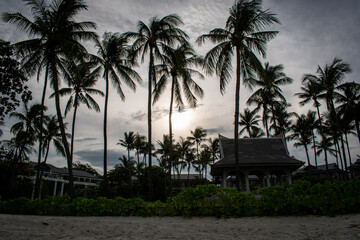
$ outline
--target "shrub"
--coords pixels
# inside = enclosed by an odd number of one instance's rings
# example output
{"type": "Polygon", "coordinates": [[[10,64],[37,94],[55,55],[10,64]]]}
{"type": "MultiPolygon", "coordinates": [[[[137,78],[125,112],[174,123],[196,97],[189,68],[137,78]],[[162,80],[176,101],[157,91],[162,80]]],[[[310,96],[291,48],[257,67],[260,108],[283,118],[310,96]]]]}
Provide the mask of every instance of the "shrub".
{"type": "Polygon", "coordinates": [[[336,181],[313,184],[304,180],[295,182],[293,185],[287,184],[259,189],[249,194],[237,192],[236,189],[223,188],[213,185],[205,185],[187,188],[175,196],[168,198],[166,203],[160,201],[152,202],[146,202],[142,199],[138,198],[127,199],[120,197],[113,199],[102,197],[91,199],[80,197],[73,200],[68,196],[53,196],[42,199],[30,200],[24,197],[7,201],[0,201],[0,213],[17,214],[62,215],[93,216],[182,216],[186,217],[199,216],[232,217],[267,215],[301,215],[310,214],[334,216],[334,215],[360,212],[360,180],[342,181],[336,181]]]}

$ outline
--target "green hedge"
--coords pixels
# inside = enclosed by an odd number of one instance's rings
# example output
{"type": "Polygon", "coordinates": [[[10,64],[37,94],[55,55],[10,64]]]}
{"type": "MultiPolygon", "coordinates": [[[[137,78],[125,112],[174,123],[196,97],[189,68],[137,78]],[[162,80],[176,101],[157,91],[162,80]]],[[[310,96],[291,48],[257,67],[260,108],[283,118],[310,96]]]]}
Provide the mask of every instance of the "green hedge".
{"type": "Polygon", "coordinates": [[[13,214],[24,214],[68,216],[182,216],[186,217],[199,216],[232,217],[252,216],[301,215],[311,214],[332,216],[342,214],[360,212],[360,180],[327,182],[313,185],[307,181],[297,181],[292,185],[286,184],[282,186],[261,188],[251,193],[240,193],[233,189],[219,187],[212,185],[192,187],[184,190],[176,196],[168,198],[165,204],[159,201],[153,202],[146,202],[140,198],[127,199],[120,197],[113,199],[109,199],[102,197],[91,199],[80,197],[71,201],[70,196],[52,196],[42,200],[38,199],[34,200],[23,198],[7,201],[0,201],[0,213],[13,214]]]}

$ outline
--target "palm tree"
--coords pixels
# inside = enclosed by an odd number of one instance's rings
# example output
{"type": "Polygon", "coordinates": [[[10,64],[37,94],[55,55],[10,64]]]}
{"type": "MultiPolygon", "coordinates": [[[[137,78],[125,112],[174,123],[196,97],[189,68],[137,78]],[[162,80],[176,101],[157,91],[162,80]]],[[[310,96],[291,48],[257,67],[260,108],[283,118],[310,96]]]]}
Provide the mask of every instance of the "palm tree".
{"type": "Polygon", "coordinates": [[[188,136],[187,139],[192,142],[192,144],[196,145],[197,159],[199,159],[199,147],[202,141],[204,141],[207,134],[206,130],[205,130],[201,127],[196,127],[194,131],[190,130],[191,136],[188,136]]]}
{"type": "Polygon", "coordinates": [[[311,130],[305,115],[303,113],[301,116],[297,116],[297,119],[295,123],[291,126],[292,134],[288,137],[292,140],[296,140],[298,141],[294,143],[294,147],[303,146],[305,149],[307,160],[308,165],[310,165],[310,161],[308,151],[308,146],[311,142],[311,130]]]}
{"type": "Polygon", "coordinates": [[[179,156],[179,164],[183,165],[183,167],[186,167],[188,165],[186,161],[186,157],[187,153],[191,151],[191,149],[192,143],[188,140],[183,137],[180,137],[179,141],[175,144],[176,150],[179,156]]]}
{"type": "Polygon", "coordinates": [[[319,108],[321,105],[319,101],[319,95],[321,91],[321,87],[320,83],[317,82],[317,80],[313,79],[313,75],[307,73],[303,79],[303,85],[301,88],[302,92],[294,94],[297,96],[301,99],[304,99],[298,103],[302,106],[304,106],[311,101],[313,101],[313,106],[316,107],[318,116],[318,120],[320,121],[320,126],[321,124],[321,117],[319,108]]]}
{"type": "Polygon", "coordinates": [[[39,137],[39,133],[41,128],[43,128],[44,127],[40,125],[41,111],[42,112],[47,109],[46,107],[39,104],[34,104],[29,107],[27,103],[24,103],[24,111],[22,112],[11,112],[10,117],[18,119],[19,121],[14,124],[11,128],[10,130],[12,134],[16,135],[21,132],[25,132],[28,135],[24,135],[27,139],[28,142],[34,144],[35,142],[39,137]]]}
{"type": "Polygon", "coordinates": [[[138,166],[140,163],[140,158],[139,156],[140,154],[143,150],[144,148],[146,151],[147,145],[146,137],[137,133],[136,132],[134,144],[134,148],[136,151],[138,166]]]}
{"type": "Polygon", "coordinates": [[[185,160],[187,167],[187,182],[189,182],[190,172],[190,168],[192,167],[196,160],[196,157],[194,153],[195,149],[188,149],[190,150],[186,152],[185,156],[185,160]]]}
{"type": "Polygon", "coordinates": [[[149,172],[149,199],[152,200],[152,176],[151,172],[152,164],[152,134],[151,111],[153,84],[156,85],[155,67],[155,58],[162,59],[161,51],[164,46],[168,46],[177,42],[184,43],[188,37],[182,30],[177,27],[183,23],[178,15],[174,14],[170,14],[160,19],[156,17],[153,17],[148,25],[141,21],[138,22],[137,27],[137,32],[128,32],[124,34],[125,38],[134,39],[134,42],[132,47],[136,55],[141,55],[142,62],[143,62],[147,53],[149,53],[148,87],[148,138],[149,172]]]}
{"type": "Polygon", "coordinates": [[[316,140],[315,140],[316,138],[314,130],[317,128],[318,128],[318,121],[316,119],[316,112],[309,110],[306,116],[306,120],[309,127],[311,131],[312,141],[313,145],[312,147],[314,150],[315,165],[317,168],[317,161],[316,140]]]}
{"type": "Polygon", "coordinates": [[[209,145],[205,145],[205,144],[202,146],[203,148],[208,150],[211,154],[212,162],[213,163],[219,158],[220,152],[219,139],[217,138],[214,139],[210,138],[206,140],[207,141],[209,145]]]}
{"type": "MultiPolygon", "coordinates": [[[[20,148],[23,144],[24,149],[19,152],[23,152],[22,157],[27,158],[27,154],[30,153],[35,152],[33,148],[26,145],[33,145],[36,140],[42,141],[43,137],[40,133],[44,132],[43,120],[47,120],[47,116],[43,116],[43,112],[47,110],[46,107],[39,104],[35,104],[29,107],[25,102],[24,104],[24,112],[14,112],[10,114],[10,117],[14,117],[21,121],[16,123],[11,127],[11,131],[16,137],[12,139],[9,143],[12,147],[20,148]]],[[[36,197],[40,186],[39,177],[40,172],[38,168],[36,175],[35,186],[34,192],[35,190],[36,197]]],[[[15,150],[17,152],[20,150],[15,150]]],[[[40,153],[41,155],[41,148],[40,153]]],[[[40,164],[37,165],[40,166],[40,164]]]]}
{"type": "MultiPolygon", "coordinates": [[[[65,156],[65,151],[62,142],[59,124],[56,116],[50,116],[46,122],[45,125],[46,130],[45,128],[43,139],[44,143],[42,150],[42,154],[44,155],[44,159],[43,163],[46,163],[48,156],[48,155],[50,148],[52,142],[57,154],[64,156],[65,156]]],[[[67,137],[70,137],[70,134],[67,134],[67,137]]]]}
{"type": "Polygon", "coordinates": [[[197,107],[197,100],[196,96],[203,97],[204,93],[201,87],[197,84],[193,78],[193,74],[201,79],[205,77],[201,73],[191,68],[194,65],[198,65],[202,61],[196,56],[194,51],[188,43],[185,43],[175,49],[164,45],[163,49],[164,53],[163,58],[164,63],[157,66],[157,69],[161,76],[154,90],[154,102],[156,102],[164,91],[168,81],[168,78],[171,78],[170,106],[169,109],[169,125],[170,147],[170,164],[172,163],[173,153],[172,139],[173,135],[172,130],[172,115],[174,99],[178,109],[182,109],[184,107],[184,103],[182,95],[182,91],[185,95],[187,100],[191,107],[197,107]]]}
{"type": "MultiPolygon", "coordinates": [[[[334,145],[330,138],[322,138],[322,140],[320,142],[316,141],[316,146],[317,150],[316,151],[316,155],[319,156],[323,151],[327,156],[327,153],[332,153],[330,154],[335,155],[336,150],[332,148],[334,145]]],[[[326,161],[327,163],[327,160],[326,161]]]]}
{"type": "Polygon", "coordinates": [[[90,70],[95,66],[95,62],[79,62],[78,64],[73,61],[66,61],[64,65],[65,69],[64,79],[68,82],[69,87],[60,89],[59,92],[60,96],[71,95],[66,105],[65,112],[65,117],[73,106],[74,109],[72,122],[71,141],[70,145],[71,147],[70,153],[71,155],[71,162],[73,162],[74,143],[75,131],[75,125],[78,107],[82,104],[86,105],[88,109],[93,109],[97,112],[100,112],[100,108],[99,106],[90,94],[94,94],[104,96],[103,92],[97,89],[93,88],[99,76],[100,68],[97,68],[92,71],[90,70]]]}
{"type": "Polygon", "coordinates": [[[97,56],[92,56],[92,60],[96,62],[100,65],[103,70],[103,77],[105,80],[105,93],[104,116],[103,128],[104,144],[104,181],[106,186],[107,176],[107,115],[108,109],[109,87],[109,78],[123,101],[125,100],[125,96],[121,86],[122,81],[135,92],[136,86],[135,82],[141,83],[142,81],[140,77],[137,72],[132,69],[135,64],[131,60],[129,56],[129,50],[126,39],[121,37],[117,34],[105,33],[101,42],[97,40],[96,46],[98,50],[97,52],[97,56]]]}
{"type": "MultiPolygon", "coordinates": [[[[167,170],[169,177],[170,182],[169,187],[171,193],[171,179],[172,175],[171,173],[171,169],[172,163],[170,162],[175,160],[171,158],[170,146],[172,145],[170,141],[172,141],[174,140],[170,138],[169,135],[163,135],[163,141],[157,141],[158,145],[159,145],[159,149],[157,149],[155,153],[158,154],[160,154],[160,158],[158,158],[160,167],[164,168],[165,173],[167,170]]],[[[166,197],[168,194],[167,189],[165,189],[166,197]]],[[[166,177],[165,180],[165,188],[167,188],[166,185],[166,177]]]]}
{"type": "MultiPolygon", "coordinates": [[[[268,113],[272,112],[273,117],[274,119],[274,110],[277,105],[281,105],[286,104],[286,100],[282,93],[280,86],[292,83],[293,81],[291,78],[287,77],[283,71],[284,68],[283,65],[278,65],[272,66],[268,64],[270,63],[265,63],[265,66],[258,73],[258,79],[253,78],[249,78],[245,81],[251,82],[251,86],[256,86],[260,88],[252,94],[249,98],[247,104],[251,105],[256,102],[258,110],[261,106],[263,109],[263,121],[266,131],[268,138],[269,136],[268,113]]],[[[276,121],[273,121],[276,129],[276,121]]]]}
{"type": "MultiPolygon", "coordinates": [[[[341,59],[335,58],[330,65],[326,64],[324,68],[318,67],[317,72],[317,76],[313,75],[308,75],[308,79],[318,82],[321,86],[321,92],[318,97],[326,101],[327,108],[335,122],[338,129],[341,133],[340,121],[335,108],[334,101],[336,97],[335,91],[337,86],[342,82],[346,74],[351,72],[350,65],[346,63],[341,59]]],[[[343,137],[340,133],[340,138],[343,155],[345,166],[347,171],[346,157],[343,137]]]]}
{"type": "Polygon", "coordinates": [[[271,119],[270,119],[273,123],[270,127],[270,129],[274,129],[274,136],[281,135],[286,139],[286,133],[290,131],[290,128],[292,124],[291,116],[292,117],[297,115],[293,112],[289,112],[288,113],[287,108],[291,106],[291,104],[277,104],[273,107],[272,114],[271,119]]]}
{"type": "Polygon", "coordinates": [[[360,131],[359,127],[360,121],[360,85],[359,83],[351,82],[347,82],[343,84],[342,84],[337,87],[337,90],[340,90],[341,92],[335,92],[336,102],[340,104],[338,107],[339,112],[343,117],[351,119],[355,121],[355,127],[356,129],[359,142],[360,144],[360,131]]]}
{"type": "Polygon", "coordinates": [[[8,149],[10,154],[13,155],[16,162],[22,162],[29,159],[28,155],[33,153],[34,151],[35,153],[35,149],[32,147],[33,143],[29,137],[28,138],[28,133],[24,131],[19,131],[14,137],[9,140],[3,140],[4,146],[8,149]]]}
{"type": "Polygon", "coordinates": [[[132,198],[133,194],[133,190],[132,177],[135,173],[136,169],[136,161],[135,161],[131,158],[127,159],[124,155],[118,159],[121,161],[120,166],[127,170],[128,174],[128,182],[130,189],[130,195],[132,198]]]}
{"type": "Polygon", "coordinates": [[[135,136],[134,132],[130,131],[129,133],[124,132],[124,139],[120,139],[118,143],[117,144],[122,146],[126,148],[128,152],[128,159],[130,159],[130,151],[134,149],[135,149],[136,134],[135,136]]]}
{"type": "MultiPolygon", "coordinates": [[[[60,106],[59,85],[60,84],[59,73],[61,62],[59,57],[65,57],[71,59],[81,54],[85,54],[86,51],[79,41],[83,40],[96,39],[96,33],[86,30],[97,27],[93,22],[75,22],[75,16],[83,10],[87,10],[87,5],[84,4],[82,0],[75,0],[69,1],[65,0],[59,1],[53,1],[47,6],[47,2],[38,0],[28,0],[27,5],[31,7],[34,20],[33,22],[20,13],[5,13],[1,16],[4,21],[12,23],[18,26],[18,28],[26,32],[30,36],[35,36],[36,38],[20,42],[15,45],[17,49],[17,54],[22,58],[22,64],[23,68],[29,75],[38,74],[45,68],[45,77],[42,101],[43,107],[46,93],[47,81],[49,77],[55,92],[55,105],[61,132],[62,139],[65,150],[69,174],[69,188],[71,197],[74,197],[74,188],[72,172],[72,166],[70,152],[66,136],[65,129],[60,106]]],[[[40,164],[41,155],[39,151],[38,163],[40,164]]],[[[39,144],[39,150],[41,149],[41,141],[39,144]]]]}
{"type": "MultiPolygon", "coordinates": [[[[65,152],[64,147],[62,141],[60,129],[58,121],[56,116],[51,116],[49,117],[45,115],[44,117],[45,121],[45,126],[44,135],[42,136],[43,140],[42,154],[44,155],[44,160],[38,166],[36,177],[34,193],[33,197],[38,197],[40,198],[41,193],[39,192],[40,184],[43,174],[44,168],[40,166],[44,166],[46,164],[50,148],[52,142],[57,154],[62,156],[65,157],[65,152]]],[[[70,134],[66,134],[67,137],[70,137],[70,134]]],[[[66,129],[66,125],[65,123],[65,127],[66,129]]]]}
{"type": "Polygon", "coordinates": [[[257,115],[257,111],[256,109],[251,111],[249,108],[245,108],[243,113],[240,113],[240,120],[239,125],[244,127],[240,130],[239,135],[242,135],[246,130],[248,134],[251,139],[253,136],[253,131],[257,131],[254,129],[259,129],[258,124],[260,117],[261,116],[257,115]]]}
{"type": "Polygon", "coordinates": [[[206,65],[209,73],[216,73],[220,78],[220,90],[223,95],[225,88],[231,77],[232,67],[232,60],[235,49],[236,57],[236,78],[234,135],[235,147],[234,151],[236,167],[236,188],[240,190],[239,178],[240,179],[239,167],[238,138],[240,95],[240,74],[246,79],[253,76],[253,69],[260,67],[260,62],[252,50],[256,50],[260,55],[266,56],[266,42],[274,38],[277,33],[276,31],[262,31],[273,23],[280,23],[275,15],[271,13],[267,10],[263,11],[261,7],[262,0],[236,0],[232,7],[224,29],[218,28],[212,30],[209,34],[205,34],[199,37],[196,41],[200,44],[207,40],[218,44],[207,53],[205,57],[206,65]]]}

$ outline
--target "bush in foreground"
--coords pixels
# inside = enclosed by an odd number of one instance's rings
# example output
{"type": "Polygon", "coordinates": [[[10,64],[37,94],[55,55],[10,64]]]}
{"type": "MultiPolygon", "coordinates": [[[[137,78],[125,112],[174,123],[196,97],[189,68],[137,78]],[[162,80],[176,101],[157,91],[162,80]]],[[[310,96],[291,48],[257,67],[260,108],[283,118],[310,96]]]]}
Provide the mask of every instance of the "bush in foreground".
{"type": "Polygon", "coordinates": [[[91,199],[81,197],[72,200],[67,196],[52,196],[42,200],[38,199],[33,201],[26,198],[20,198],[13,200],[0,202],[0,213],[15,214],[59,215],[74,216],[182,216],[186,217],[199,216],[230,217],[255,216],[298,215],[306,215],[310,214],[335,216],[335,215],[360,212],[360,180],[352,180],[350,181],[338,181],[312,185],[307,181],[299,181],[292,185],[287,184],[280,186],[263,188],[247,194],[238,192],[234,189],[224,188],[212,185],[191,187],[184,190],[176,196],[168,198],[165,203],[159,201],[153,202],[148,202],[138,198],[127,199],[120,197],[113,199],[102,197],[91,199]]]}

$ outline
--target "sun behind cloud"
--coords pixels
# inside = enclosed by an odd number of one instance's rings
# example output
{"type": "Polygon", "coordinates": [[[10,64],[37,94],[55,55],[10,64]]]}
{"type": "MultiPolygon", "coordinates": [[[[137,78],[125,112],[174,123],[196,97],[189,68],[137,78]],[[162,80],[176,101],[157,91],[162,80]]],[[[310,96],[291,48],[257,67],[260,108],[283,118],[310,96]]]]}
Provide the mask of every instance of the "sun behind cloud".
{"type": "Polygon", "coordinates": [[[190,111],[182,111],[180,112],[175,112],[172,117],[173,127],[174,129],[179,130],[183,130],[188,127],[192,119],[192,115],[190,111]]]}

